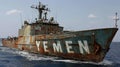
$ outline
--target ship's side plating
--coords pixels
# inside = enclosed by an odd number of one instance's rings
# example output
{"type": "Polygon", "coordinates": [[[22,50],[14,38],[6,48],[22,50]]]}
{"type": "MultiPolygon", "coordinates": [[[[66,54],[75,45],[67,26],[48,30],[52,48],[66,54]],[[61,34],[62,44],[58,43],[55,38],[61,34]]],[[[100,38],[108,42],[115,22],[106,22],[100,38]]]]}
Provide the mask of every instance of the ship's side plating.
{"type": "Polygon", "coordinates": [[[26,50],[32,52],[43,54],[49,55],[60,56],[60,57],[74,59],[88,61],[93,61],[97,62],[102,61],[104,57],[109,49],[110,44],[114,36],[118,29],[116,28],[104,28],[106,29],[101,29],[89,30],[83,31],[69,32],[58,34],[46,34],[26,36],[22,36],[18,37],[18,48],[22,50],[26,50]]]}

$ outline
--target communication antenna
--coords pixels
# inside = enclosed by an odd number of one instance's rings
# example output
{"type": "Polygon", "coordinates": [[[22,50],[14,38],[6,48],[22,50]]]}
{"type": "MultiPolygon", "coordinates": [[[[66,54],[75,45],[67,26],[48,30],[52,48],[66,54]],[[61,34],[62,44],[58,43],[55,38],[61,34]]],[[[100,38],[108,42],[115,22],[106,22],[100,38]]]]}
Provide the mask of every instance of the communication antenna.
{"type": "Polygon", "coordinates": [[[115,23],[115,24],[116,29],[118,25],[117,24],[117,23],[119,19],[117,15],[117,11],[115,14],[115,19],[114,17],[115,23]]]}
{"type": "Polygon", "coordinates": [[[21,25],[23,25],[22,13],[20,13],[20,15],[21,25]]]}

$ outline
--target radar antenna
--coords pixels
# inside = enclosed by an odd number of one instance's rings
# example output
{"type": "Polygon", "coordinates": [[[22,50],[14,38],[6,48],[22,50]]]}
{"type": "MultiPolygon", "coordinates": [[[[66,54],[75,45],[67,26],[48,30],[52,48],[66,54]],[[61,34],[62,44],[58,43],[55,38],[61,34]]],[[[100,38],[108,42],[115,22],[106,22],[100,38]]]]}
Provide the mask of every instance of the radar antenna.
{"type": "Polygon", "coordinates": [[[49,11],[49,9],[45,7],[47,6],[42,4],[41,3],[40,1],[38,6],[31,6],[31,8],[34,8],[38,10],[39,14],[39,15],[38,19],[42,19],[42,15],[43,11],[49,11]]]}

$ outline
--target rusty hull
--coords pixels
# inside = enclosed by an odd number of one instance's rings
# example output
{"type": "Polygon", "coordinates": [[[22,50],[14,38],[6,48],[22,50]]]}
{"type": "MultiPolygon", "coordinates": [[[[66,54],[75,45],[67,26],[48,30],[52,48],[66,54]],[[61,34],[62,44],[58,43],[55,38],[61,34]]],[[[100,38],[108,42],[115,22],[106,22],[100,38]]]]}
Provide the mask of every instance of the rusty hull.
{"type": "Polygon", "coordinates": [[[2,41],[3,46],[13,48],[18,48],[18,43],[17,45],[18,39],[17,37],[12,37],[14,38],[3,38],[2,41]]]}
{"type": "MultiPolygon", "coordinates": [[[[18,38],[14,39],[15,38],[7,39],[3,39],[2,42],[4,46],[15,48],[22,50],[24,50],[30,52],[41,54],[53,56],[56,56],[69,59],[79,60],[84,61],[88,61],[99,62],[103,60],[105,56],[109,49],[110,44],[112,40],[118,29],[116,28],[104,28],[106,29],[102,29],[88,30],[84,31],[68,32],[60,35],[52,34],[44,35],[46,34],[31,36],[19,36],[18,38]],[[87,40],[88,41],[88,45],[90,53],[85,52],[85,49],[83,49],[84,53],[80,53],[80,51],[78,47],[79,47],[77,43],[76,44],[77,40],[79,40],[83,43],[84,40],[87,40]],[[55,52],[53,48],[54,48],[53,43],[57,43],[58,40],[59,41],[61,42],[60,46],[61,45],[62,52],[61,53],[59,48],[58,52],[55,52]],[[66,41],[72,41],[72,44],[68,44],[73,48],[68,49],[71,51],[73,51],[73,53],[67,52],[67,48],[65,42],[66,41]],[[46,50],[47,50],[49,51],[45,51],[43,43],[43,41],[48,41],[46,50]],[[36,41],[41,41],[39,48],[38,47],[36,44],[36,41]]],[[[59,44],[55,44],[57,45],[59,44]]]]}

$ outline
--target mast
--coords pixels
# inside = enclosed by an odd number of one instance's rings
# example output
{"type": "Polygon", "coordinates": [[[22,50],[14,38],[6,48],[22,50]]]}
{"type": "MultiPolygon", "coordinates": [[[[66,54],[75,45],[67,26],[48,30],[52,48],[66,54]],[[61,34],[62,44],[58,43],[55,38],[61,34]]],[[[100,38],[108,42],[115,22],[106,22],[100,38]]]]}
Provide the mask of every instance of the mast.
{"type": "Polygon", "coordinates": [[[47,12],[44,13],[45,17],[45,20],[47,20],[47,12]]]}
{"type": "Polygon", "coordinates": [[[117,23],[119,19],[117,15],[117,11],[115,14],[115,19],[114,17],[115,23],[115,24],[116,29],[118,25],[117,24],[117,23]]]}
{"type": "MultiPolygon", "coordinates": [[[[46,7],[46,5],[41,4],[41,3],[40,1],[38,6],[31,6],[31,8],[37,9],[39,13],[39,15],[38,19],[42,19],[42,15],[45,10],[46,12],[50,10],[46,7]]],[[[46,13],[46,15],[47,15],[47,14],[46,13]]]]}

